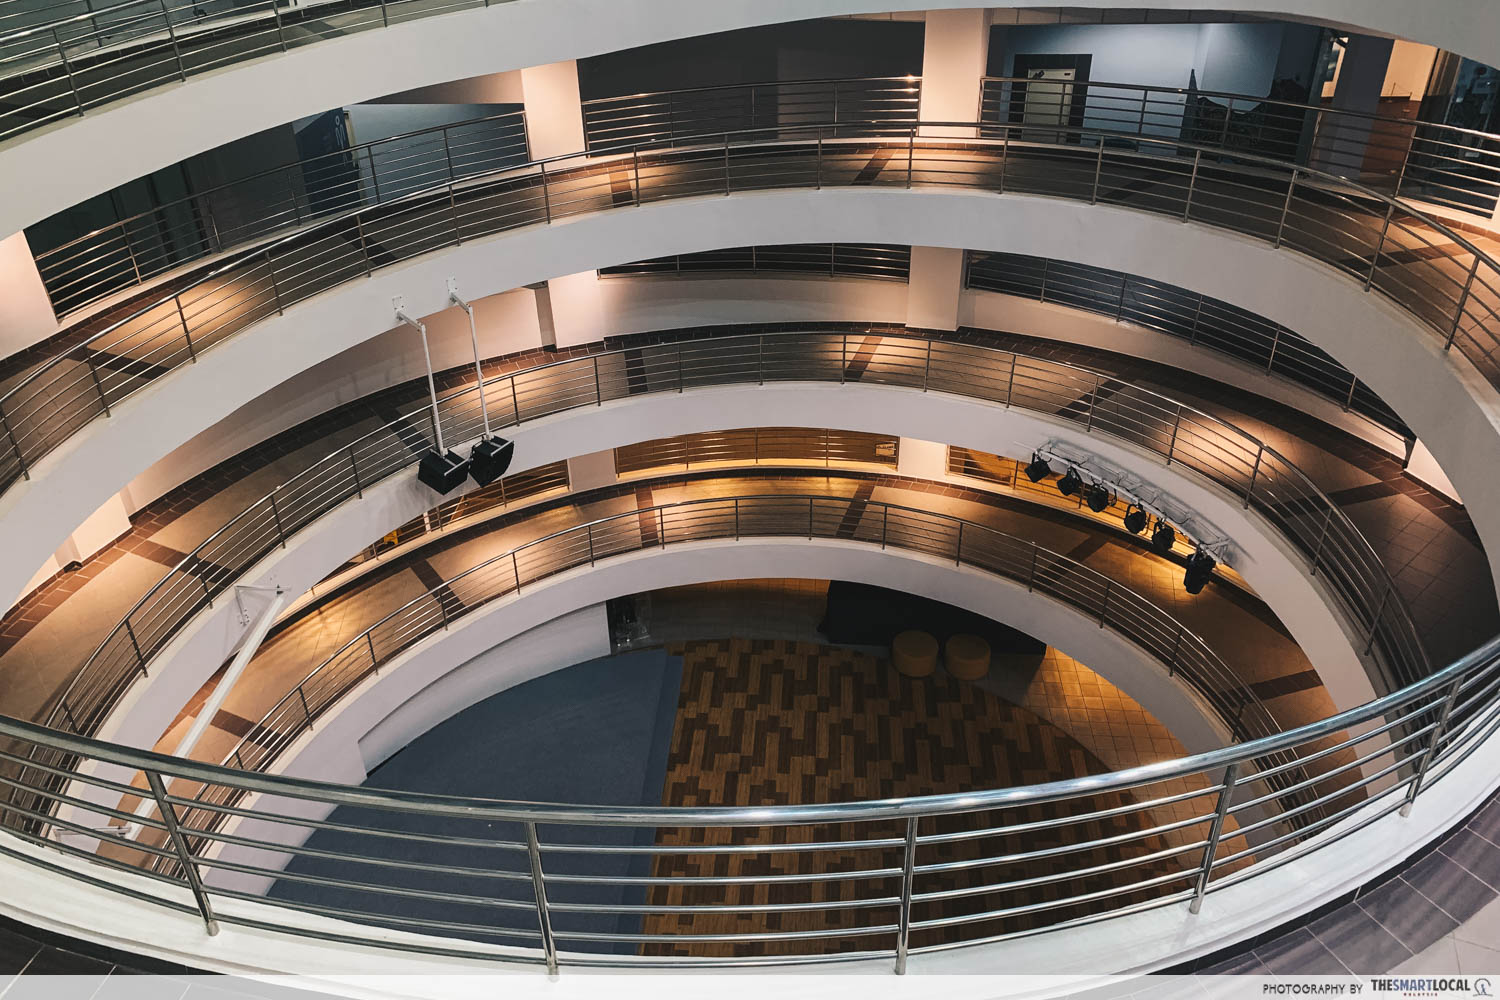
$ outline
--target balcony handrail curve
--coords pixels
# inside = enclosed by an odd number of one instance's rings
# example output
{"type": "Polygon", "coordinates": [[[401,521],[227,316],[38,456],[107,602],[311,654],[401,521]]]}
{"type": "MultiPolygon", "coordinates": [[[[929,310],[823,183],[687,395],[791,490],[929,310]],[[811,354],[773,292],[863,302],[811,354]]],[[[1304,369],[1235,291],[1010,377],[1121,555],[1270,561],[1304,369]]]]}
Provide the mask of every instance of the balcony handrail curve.
{"type": "MultiPolygon", "coordinates": [[[[582,533],[591,537],[594,528],[643,516],[693,508],[721,506],[727,502],[734,503],[737,524],[741,504],[768,501],[775,504],[808,502],[810,512],[818,501],[833,503],[846,502],[848,497],[814,494],[737,494],[670,502],[607,516],[555,531],[488,558],[450,577],[394,609],[356,635],[314,667],[255,724],[223,757],[222,763],[228,767],[231,759],[240,759],[240,750],[251,743],[250,734],[268,729],[270,722],[303,688],[349,651],[368,642],[376,629],[402,616],[409,610],[431,599],[441,600],[441,592],[466,579],[553,541],[582,533]]],[[[1191,670],[1175,664],[1167,664],[1190,676],[1190,685],[1207,697],[1213,693],[1207,682],[1225,679],[1238,686],[1243,705],[1254,709],[1257,726],[1269,723],[1273,732],[1278,724],[1273,713],[1200,636],[1173,615],[1136,590],[1081,562],[1031,540],[964,518],[883,501],[869,501],[866,506],[872,510],[916,515],[966,529],[971,540],[974,534],[1030,547],[1033,553],[1045,554],[1050,568],[1061,564],[1093,583],[1103,582],[1107,593],[1128,595],[1160,614],[1164,623],[1177,629],[1179,637],[1188,641],[1207,659],[1214,676],[1199,678],[1191,670]]],[[[1255,738],[1239,718],[1231,718],[1221,713],[1221,718],[1240,744],[1255,738]]],[[[492,599],[511,592],[521,593],[518,587],[494,592],[479,602],[464,600],[462,614],[477,611],[492,599]]],[[[1105,617],[1109,598],[1105,596],[1103,611],[1085,607],[1078,601],[1067,601],[1071,606],[1105,617]]],[[[788,532],[784,534],[757,533],[756,537],[803,537],[803,533],[788,532]]],[[[961,541],[952,557],[959,563],[964,562],[961,541]]],[[[428,635],[407,631],[408,641],[415,641],[428,635]]],[[[892,542],[883,535],[880,544],[903,548],[900,542],[892,542]]],[[[1132,641],[1137,639],[1115,626],[1114,630],[1132,641]]],[[[651,547],[644,544],[641,548],[618,553],[624,555],[651,547]]],[[[658,539],[655,547],[665,549],[666,540],[658,539]]],[[[582,561],[572,565],[558,567],[558,571],[582,565],[582,561]]],[[[998,576],[1005,577],[996,570],[979,567],[998,576]]],[[[1221,707],[1208,697],[1216,712],[1221,707]]],[[[683,542],[703,540],[690,537],[683,542]]]]}
{"type": "MultiPolygon", "coordinates": [[[[1352,109],[1340,108],[1222,90],[1116,82],[1092,79],[1073,81],[1032,80],[1024,77],[986,75],[981,78],[981,85],[987,82],[1021,84],[1039,83],[1055,86],[1060,84],[1083,90],[1093,87],[1130,91],[1229,99],[1275,106],[1303,112],[1321,112],[1336,117],[1346,117],[1423,129],[1440,130],[1500,142],[1500,134],[1443,123],[1352,109]]],[[[1052,130],[1054,125],[1033,125],[1029,127],[1052,130]]]]}
{"type": "MultiPolygon", "coordinates": [[[[430,811],[449,816],[597,825],[656,825],[752,826],[773,823],[793,824],[899,818],[943,812],[970,812],[1017,805],[1046,803],[1086,792],[1119,790],[1262,758],[1381,717],[1465,679],[1477,668],[1495,665],[1500,656],[1499,635],[1423,679],[1358,706],[1270,736],[1170,760],[1090,776],[1008,788],[835,804],[738,807],[611,806],[518,802],[462,798],[391,789],[378,789],[242,770],[115,744],[0,715],[0,735],[15,737],[62,753],[211,784],[225,784],[271,795],[281,792],[333,804],[378,806],[407,811],[430,811]]],[[[1488,692],[1489,709],[1500,705],[1500,690],[1488,692]]]]}
{"type": "MultiPolygon", "coordinates": [[[[132,618],[170,585],[196,589],[194,568],[216,560],[203,557],[219,539],[226,536],[238,525],[273,505],[278,492],[287,490],[302,480],[315,480],[343,462],[345,456],[359,453],[361,445],[369,443],[404,422],[430,418],[430,407],[415,407],[386,425],[371,430],[328,454],[248,505],[198,545],[131,607],[101,641],[94,651],[73,675],[51,713],[49,725],[60,726],[71,716],[70,701],[75,693],[92,681],[91,674],[98,669],[111,646],[119,643],[121,634],[129,631],[132,618]]],[[[1341,528],[1333,544],[1354,544],[1361,547],[1350,557],[1359,565],[1369,567],[1378,574],[1379,586],[1390,589],[1397,599],[1386,603],[1380,612],[1370,612],[1373,620],[1388,613],[1396,616],[1396,626],[1404,634],[1415,636],[1415,629],[1404,601],[1396,591],[1383,562],[1351,521],[1299,467],[1260,439],[1220,417],[1152,390],[1131,386],[1132,392],[1152,401],[1163,411],[1190,415],[1197,424],[1209,427],[1231,438],[1240,440],[1247,451],[1271,456],[1280,467],[1289,471],[1305,494],[1315,500],[1331,519],[1337,517],[1341,528]]],[[[965,352],[980,351],[994,359],[994,371],[1003,372],[1008,359],[1012,371],[1023,360],[1045,366],[1044,370],[1059,370],[1071,373],[1077,384],[1119,383],[1119,379],[1083,367],[1049,359],[1036,359],[1020,353],[981,345],[963,344],[965,352]]],[[[596,366],[604,359],[624,357],[632,348],[619,348],[577,358],[565,359],[488,377],[484,383],[492,398],[504,398],[503,385],[516,386],[521,378],[535,381],[549,373],[590,360],[596,366]]],[[[469,385],[449,391],[439,396],[440,411],[445,410],[451,415],[462,404],[472,405],[478,399],[478,385],[469,385]]],[[[718,348],[743,336],[683,340],[657,346],[658,350],[672,349],[680,359],[684,351],[711,347],[718,348]]],[[[809,337],[807,331],[788,331],[780,333],[757,334],[757,346],[752,355],[763,366],[765,353],[763,344],[809,337]]],[[[953,347],[957,346],[945,341],[907,336],[885,337],[892,344],[953,347]]],[[[179,617],[172,623],[166,636],[175,635],[197,612],[196,606],[181,604],[179,617]]],[[[1414,648],[1419,660],[1408,668],[1420,673],[1428,671],[1425,646],[1415,641],[1414,648]]],[[[847,350],[847,333],[815,334],[826,337],[827,342],[842,345],[841,350],[847,350]]],[[[360,484],[356,475],[354,486],[345,491],[350,497],[370,481],[360,484]]],[[[508,426],[518,426],[524,421],[517,411],[508,426]]],[[[746,373],[743,381],[752,381],[765,370],[761,367],[756,374],[746,373]]],[[[592,397],[568,407],[594,405],[592,397]]],[[[726,349],[718,356],[733,358],[732,350],[726,349]]],[[[237,575],[249,565],[234,566],[237,575]]],[[[962,395],[950,387],[937,389],[962,395]]],[[[672,391],[673,386],[669,385],[658,391],[672,391]]],[[[1010,400],[1014,394],[1008,391],[1005,399],[1010,400]]],[[[145,658],[138,666],[144,671],[145,658]]],[[[558,411],[548,410],[543,416],[558,411]]],[[[85,717],[94,718],[92,711],[85,717]]]]}
{"type": "Polygon", "coordinates": [[[345,148],[273,166],[231,181],[226,181],[136,213],[125,218],[106,224],[55,247],[35,255],[37,260],[55,255],[106,233],[146,218],[221,192],[239,185],[261,180],[294,168],[302,168],[346,156],[357,155],[373,147],[407,141],[423,136],[461,128],[512,119],[525,123],[525,112],[523,109],[417,129],[387,137],[361,142],[345,148]]]}
{"type": "Polygon", "coordinates": [[[855,83],[921,83],[923,77],[919,75],[880,75],[876,76],[840,77],[803,77],[793,79],[710,85],[638,92],[627,94],[599,97],[581,101],[580,105],[585,108],[636,100],[685,94],[706,93],[764,88],[855,83]]]}
{"type": "MultiPolygon", "coordinates": [[[[684,152],[683,148],[665,151],[650,143],[634,143],[594,151],[560,154],[465,177],[461,182],[449,181],[375,205],[358,207],[320,220],[318,224],[242,251],[197,279],[193,284],[159,298],[51,357],[0,396],[0,412],[9,400],[53,368],[66,363],[69,355],[121,330],[136,319],[178,300],[183,293],[225,275],[251,260],[326,229],[331,230],[374,209],[389,211],[453,190],[469,189],[485,183],[531,176],[547,164],[574,161],[585,164],[596,157],[638,152],[684,152]]],[[[1251,162],[1271,172],[1280,171],[1316,179],[1330,186],[1350,188],[1361,197],[1375,200],[1429,227],[1500,273],[1500,264],[1460,233],[1426,212],[1365,185],[1328,173],[1249,153],[1232,152],[1235,160],[1251,162]]],[[[746,144],[792,146],[797,141],[754,139],[769,132],[813,132],[820,141],[825,131],[838,128],[832,124],[765,127],[703,133],[682,140],[720,140],[721,145],[733,137],[745,136],[746,144]]],[[[1024,131],[1022,125],[975,122],[926,121],[910,126],[893,126],[889,129],[914,143],[922,128],[961,128],[1024,131]]],[[[1199,155],[1225,153],[1218,147],[1137,135],[1131,141],[1164,149],[1185,150],[1199,155]]],[[[1048,125],[1044,131],[1102,139],[1119,134],[1108,130],[1048,125]]],[[[1031,140],[1005,140],[1019,147],[1060,147],[1075,153],[1080,147],[1057,143],[1041,143],[1031,140]]],[[[980,138],[961,141],[983,147],[1001,146],[1001,139],[980,138]]],[[[850,142],[878,141],[877,137],[863,136],[850,142]]],[[[1218,169],[1234,169],[1219,163],[1218,169]]]]}

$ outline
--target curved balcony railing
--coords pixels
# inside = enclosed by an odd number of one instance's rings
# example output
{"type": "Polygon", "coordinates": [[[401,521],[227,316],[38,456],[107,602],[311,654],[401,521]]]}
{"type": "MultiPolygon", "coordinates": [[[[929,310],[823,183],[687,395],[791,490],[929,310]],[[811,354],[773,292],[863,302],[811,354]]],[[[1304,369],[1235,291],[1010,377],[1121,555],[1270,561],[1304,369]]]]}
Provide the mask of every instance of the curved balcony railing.
{"type": "Polygon", "coordinates": [[[0,1],[0,97],[6,109],[0,115],[1,140],[191,76],[330,38],[451,11],[505,3],[511,0],[314,0],[298,3],[276,0],[174,2],[170,0],[128,0],[96,6],[88,0],[39,5],[22,0],[0,1]]]}
{"type": "MultiPolygon", "coordinates": [[[[1148,450],[1225,488],[1270,521],[1307,558],[1310,573],[1319,574],[1376,656],[1376,686],[1388,690],[1427,675],[1426,651],[1385,568],[1356,527],[1296,466],[1266,444],[1216,417],[1125,381],[1069,365],[975,345],[912,337],[882,337],[871,352],[858,334],[812,332],[715,337],[610,351],[486,379],[490,425],[503,428],[557,413],[635,396],[725,385],[794,381],[878,384],[951,394],[1032,410],[1148,450]],[[850,363],[859,355],[862,366],[851,376],[850,363]]],[[[161,650],[200,609],[231,588],[243,572],[303,527],[383,478],[410,466],[435,440],[426,406],[348,444],[252,504],[203,542],[129,611],[72,679],[48,718],[52,727],[92,735],[161,650]]],[[[443,396],[439,408],[447,442],[478,437],[484,425],[476,386],[443,396]]]]}
{"type": "Polygon", "coordinates": [[[554,158],[343,215],[228,261],[187,287],[123,318],[36,369],[0,399],[0,483],[8,486],[63,440],[142,387],[251,325],[333,286],[418,255],[479,237],[658,200],[790,187],[895,186],[1043,194],[1125,207],[1218,226],[1312,256],[1395,301],[1472,361],[1491,382],[1500,382],[1500,317],[1495,313],[1500,267],[1460,234],[1371,190],[1327,175],[1266,160],[1145,138],[1132,139],[1133,149],[1111,149],[1100,133],[1069,132],[1075,143],[1037,144],[1006,136],[999,139],[920,140],[914,127],[901,138],[826,139],[818,127],[722,136],[695,146],[554,158]]]}
{"type": "MultiPolygon", "coordinates": [[[[1295,383],[1411,442],[1415,437],[1384,401],[1350,371],[1294,331],[1231,304],[1177,286],[1128,273],[1060,260],[1010,253],[969,251],[965,259],[965,288],[1024,297],[1085,310],[1147,328],[1261,368],[1265,373],[1295,383]]],[[[886,245],[798,244],[736,247],[649,259],[599,269],[600,277],[645,276],[689,277],[752,273],[774,273],[909,280],[910,247],[886,245]]]]}
{"type": "Polygon", "coordinates": [[[139,285],[190,262],[246,245],[355,208],[376,205],[444,184],[522,164],[530,159],[524,112],[519,111],[405,133],[268,169],[144,211],[35,255],[36,267],[59,317],[124,289],[139,285]]]}
{"type": "Polygon", "coordinates": [[[1090,81],[1071,83],[1029,81],[1022,77],[986,77],[982,85],[980,116],[984,122],[1045,130],[1057,125],[1181,140],[1213,148],[1256,155],[1315,168],[1363,182],[1394,197],[1421,200],[1490,216],[1500,198],[1500,136],[1443,124],[1227,92],[1090,81]]]}
{"type": "Polygon", "coordinates": [[[223,765],[264,772],[320,716],[353,688],[411,646],[469,614],[557,574],[617,556],[689,542],[760,537],[823,539],[911,551],[1003,577],[1068,605],[1141,647],[1191,687],[1240,743],[1279,732],[1276,720],[1241,678],[1203,640],[1162,607],[1117,580],[1040,544],[969,520],[895,504],[839,496],[782,494],[712,497],[639,508],[554,532],[491,558],[444,581],[381,618],[319,664],[256,723],[224,758],[223,765]]]}
{"type": "MultiPolygon", "coordinates": [[[[1500,137],[1461,129],[1231,94],[1096,83],[1027,92],[1024,79],[986,79],[979,120],[1025,127],[1014,133],[1031,141],[1058,139],[1054,130],[1035,128],[1037,117],[1117,135],[1180,139],[1208,148],[1256,154],[1364,181],[1384,193],[1446,204],[1489,215],[1500,193],[1500,137]]],[[[463,122],[306,159],[149,209],[36,255],[37,266],[59,316],[187,263],[352,207],[376,204],[424,186],[510,165],[525,142],[524,123],[510,117],[463,122]]],[[[875,135],[916,124],[921,78],[890,77],[787,81],[648,93],[585,101],[582,107],[587,152],[668,146],[726,133],[828,126],[827,138],[875,135]]]]}
{"type": "Polygon", "coordinates": [[[35,807],[0,802],[0,853],[96,887],[201,918],[210,934],[224,924],[448,957],[563,966],[755,964],[884,959],[903,973],[911,956],[991,943],[1166,907],[1214,907],[1214,895],[1304,858],[1322,858],[1371,825],[1396,823],[1500,729],[1500,639],[1432,675],[1366,705],[1276,736],[1128,770],[1027,786],[859,802],[732,807],[592,806],[451,798],[248,773],[120,747],[0,717],[1,759],[9,765],[49,756],[77,762],[63,792],[38,768],[2,781],[35,797],[35,807]],[[1270,780],[1333,754],[1348,758],[1336,783],[1326,774],[1296,783],[1309,801],[1278,813],[1270,780]],[[141,815],[126,806],[143,797],[156,808],[141,815]],[[308,927],[309,912],[344,922],[308,927]],[[338,834],[337,843],[305,842],[324,831],[338,834]]]}

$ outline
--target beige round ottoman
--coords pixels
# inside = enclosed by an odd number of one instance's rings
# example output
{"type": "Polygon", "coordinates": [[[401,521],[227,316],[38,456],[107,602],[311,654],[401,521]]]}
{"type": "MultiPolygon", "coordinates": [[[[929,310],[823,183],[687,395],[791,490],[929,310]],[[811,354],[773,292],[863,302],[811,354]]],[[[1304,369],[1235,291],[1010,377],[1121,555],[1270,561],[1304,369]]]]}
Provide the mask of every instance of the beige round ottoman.
{"type": "Polygon", "coordinates": [[[988,642],[979,636],[968,634],[955,634],[947,640],[945,650],[945,666],[947,673],[957,679],[971,681],[983,678],[989,671],[991,659],[991,651],[988,642]]]}
{"type": "Polygon", "coordinates": [[[938,650],[937,639],[925,632],[912,630],[898,633],[892,641],[892,663],[901,674],[911,677],[924,677],[932,675],[936,669],[938,650]]]}

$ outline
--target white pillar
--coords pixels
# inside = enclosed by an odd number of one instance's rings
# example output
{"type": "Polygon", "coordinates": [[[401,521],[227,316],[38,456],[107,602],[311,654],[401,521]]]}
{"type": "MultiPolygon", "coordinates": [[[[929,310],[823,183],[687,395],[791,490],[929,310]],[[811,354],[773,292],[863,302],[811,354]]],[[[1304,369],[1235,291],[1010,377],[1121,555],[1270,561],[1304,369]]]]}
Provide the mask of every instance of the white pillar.
{"type": "Polygon", "coordinates": [[[612,449],[567,458],[567,465],[570,487],[575,492],[582,492],[612,485],[617,482],[617,478],[614,453],[612,449]]]}
{"type": "Polygon", "coordinates": [[[604,335],[602,298],[597,272],[592,270],[549,279],[546,300],[550,308],[553,341],[557,347],[568,347],[600,341],[604,335]]]}
{"type": "Polygon", "coordinates": [[[912,328],[948,331],[957,330],[963,280],[964,250],[958,249],[911,246],[911,254],[906,324],[912,328]]]}
{"type": "Polygon", "coordinates": [[[1350,35],[1341,61],[1337,81],[1329,110],[1356,113],[1349,117],[1334,115],[1324,119],[1325,124],[1316,141],[1312,166],[1352,179],[1357,179],[1371,132],[1371,123],[1357,115],[1377,113],[1393,47],[1393,39],[1359,35],[1350,35]]]}
{"type": "Polygon", "coordinates": [[[947,467],[947,446],[943,443],[903,437],[899,439],[897,474],[904,476],[932,480],[941,480],[945,478],[947,467]]]}
{"type": "Polygon", "coordinates": [[[19,232],[0,241],[0,357],[6,357],[50,337],[58,331],[59,325],[24,233],[19,232]]]}
{"type": "MultiPolygon", "coordinates": [[[[920,113],[921,121],[973,122],[977,120],[983,79],[986,69],[990,28],[990,12],[984,9],[927,11],[926,15],[920,113]]],[[[921,135],[939,137],[973,137],[973,129],[923,128],[921,135]]]]}
{"type": "Polygon", "coordinates": [[[531,155],[536,159],[581,152],[584,148],[584,132],[576,61],[572,60],[521,69],[521,84],[531,155]]]}

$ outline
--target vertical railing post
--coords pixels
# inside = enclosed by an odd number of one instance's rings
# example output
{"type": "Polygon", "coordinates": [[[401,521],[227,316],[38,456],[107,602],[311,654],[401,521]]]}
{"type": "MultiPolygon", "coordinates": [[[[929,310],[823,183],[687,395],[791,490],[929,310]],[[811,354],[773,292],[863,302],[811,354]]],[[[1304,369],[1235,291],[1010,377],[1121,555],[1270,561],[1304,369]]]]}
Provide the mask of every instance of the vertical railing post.
{"type": "Polygon", "coordinates": [[[219,928],[195,862],[181,830],[175,809],[168,799],[160,774],[147,769],[144,773],[175,852],[183,869],[185,880],[191,890],[209,936],[217,935],[219,928]]]}
{"type": "Polygon", "coordinates": [[[2,405],[0,407],[0,426],[4,429],[16,458],[22,477],[29,480],[29,468],[25,456],[2,405]]]}
{"type": "Polygon", "coordinates": [[[1378,269],[1380,257],[1392,220],[1395,205],[1393,201],[1388,206],[1380,233],[1371,261],[1370,268],[1364,283],[1364,290],[1369,291],[1373,284],[1373,280],[1378,269]]]}
{"type": "Polygon", "coordinates": [[[513,409],[513,423],[518,426],[521,421],[521,414],[519,408],[516,382],[517,382],[516,376],[512,375],[510,381],[513,409]]]}
{"type": "Polygon", "coordinates": [[[362,222],[361,216],[357,213],[354,218],[356,225],[360,254],[364,262],[367,277],[371,276],[373,271],[373,261],[369,253],[362,222]]]}
{"type": "Polygon", "coordinates": [[[1274,247],[1279,248],[1283,242],[1285,226],[1289,215],[1290,205],[1292,201],[1299,172],[1298,168],[1293,168],[1287,190],[1275,237],[1274,247]]]}
{"type": "Polygon", "coordinates": [[[308,703],[306,699],[304,688],[299,684],[296,690],[299,696],[300,703],[304,709],[305,723],[308,729],[312,729],[312,720],[308,703]]]}
{"type": "Polygon", "coordinates": [[[1193,163],[1181,218],[1183,222],[1188,221],[1195,191],[1197,178],[1201,162],[1202,153],[1201,149],[1195,151],[1193,163]]]}
{"type": "Polygon", "coordinates": [[[287,47],[282,20],[281,19],[279,9],[279,0],[269,0],[274,19],[277,36],[280,48],[283,52],[287,52],[287,47]]]}
{"type": "Polygon", "coordinates": [[[516,550],[512,550],[511,556],[512,560],[516,591],[518,594],[521,590],[521,581],[519,573],[517,554],[516,550]]]}
{"type": "Polygon", "coordinates": [[[816,138],[815,190],[821,190],[823,155],[823,136],[822,129],[819,129],[816,138]]]}
{"type": "Polygon", "coordinates": [[[602,406],[602,391],[598,355],[593,355],[592,362],[596,400],[596,405],[602,406]]]}
{"type": "Polygon", "coordinates": [[[544,201],[545,221],[550,224],[552,221],[552,214],[550,202],[550,192],[546,169],[546,161],[544,160],[538,163],[544,201]]]}
{"type": "Polygon", "coordinates": [[[1457,301],[1454,319],[1444,347],[1445,351],[1451,349],[1457,333],[1460,328],[1466,305],[1471,293],[1471,288],[1475,278],[1480,258],[1476,252],[1470,268],[1461,293],[1457,301]]]}
{"type": "Polygon", "coordinates": [[[367,629],[365,633],[367,641],[367,646],[371,660],[373,669],[378,667],[378,659],[373,641],[373,633],[367,629]]]}
{"type": "Polygon", "coordinates": [[[131,623],[127,617],[124,621],[126,631],[137,659],[137,664],[142,677],[147,677],[146,664],[146,660],[131,623]]]}
{"type": "Polygon", "coordinates": [[[1090,200],[1090,204],[1096,204],[1098,197],[1102,174],[1102,169],[1104,146],[1103,136],[1098,139],[1098,151],[1096,159],[1096,166],[1091,195],[1090,200]]]}
{"type": "Polygon", "coordinates": [[[1112,591],[1113,579],[1107,579],[1099,614],[1099,627],[1103,628],[1107,619],[1109,601],[1112,591]]]}
{"type": "Polygon", "coordinates": [[[592,567],[595,563],[595,554],[592,527],[592,523],[586,524],[588,555],[589,562],[592,567]]]}
{"type": "Polygon", "coordinates": [[[634,202],[637,207],[642,203],[642,194],[640,174],[639,153],[639,147],[632,147],[632,163],[634,183],[634,202]]]}
{"type": "Polygon", "coordinates": [[[77,113],[80,117],[84,115],[84,111],[75,76],[57,28],[53,27],[51,32],[61,60],[64,71],[69,83],[77,113]]]}
{"type": "Polygon", "coordinates": [[[910,189],[912,185],[914,152],[914,142],[917,129],[914,125],[909,131],[908,154],[908,158],[906,178],[906,188],[910,189]]]}
{"type": "Polygon", "coordinates": [[[1174,420],[1168,448],[1165,455],[1166,464],[1171,465],[1175,451],[1175,444],[1177,440],[1180,427],[1182,412],[1182,408],[1180,403],[1174,416],[1174,420]]]}
{"type": "Polygon", "coordinates": [[[1417,771],[1407,791],[1400,813],[1403,817],[1409,816],[1414,802],[1422,787],[1431,761],[1437,752],[1439,743],[1445,734],[1451,713],[1456,701],[1463,678],[1459,676],[1452,681],[1445,698],[1438,719],[1422,753],[1417,771]]]}
{"type": "Polygon", "coordinates": [[[1269,351],[1265,369],[1268,375],[1272,372],[1276,352],[1279,346],[1280,335],[1283,330],[1278,324],[1273,334],[1273,340],[1269,351]]]}
{"type": "Polygon", "coordinates": [[[933,350],[933,341],[931,337],[927,338],[924,360],[923,381],[922,386],[924,392],[928,391],[930,386],[931,363],[933,350]]]}
{"type": "Polygon", "coordinates": [[[262,255],[265,261],[272,286],[274,300],[278,315],[284,314],[283,309],[283,305],[279,293],[279,288],[276,279],[274,265],[272,264],[269,247],[268,246],[262,255]]]}
{"type": "Polygon", "coordinates": [[[180,80],[185,81],[186,75],[179,45],[166,0],[158,0],[162,11],[164,22],[167,28],[180,80]]]}
{"type": "Polygon", "coordinates": [[[1010,408],[1013,401],[1015,380],[1018,363],[1018,355],[1012,351],[1010,358],[1010,364],[1005,399],[1005,404],[1006,408],[1010,408]]]}
{"type": "Polygon", "coordinates": [[[556,975],[558,971],[557,948],[550,921],[550,916],[545,891],[545,878],[542,866],[539,842],[534,821],[526,821],[524,824],[538,921],[546,964],[549,974],[556,975]]]}
{"type": "Polygon", "coordinates": [[[355,483],[357,495],[361,500],[363,497],[363,487],[354,446],[352,443],[348,449],[353,477],[355,483]]]}
{"type": "Polygon", "coordinates": [[[273,491],[268,496],[279,541],[282,548],[286,548],[286,536],[279,511],[279,508],[273,491]]]}
{"type": "Polygon", "coordinates": [[[958,528],[955,545],[955,565],[961,565],[962,559],[962,548],[964,521],[958,520],[958,528]]]}
{"type": "Polygon", "coordinates": [[[1211,872],[1236,783],[1239,766],[1239,761],[1233,761],[1226,766],[1223,778],[1223,783],[1205,846],[1203,860],[1192,900],[1189,907],[1190,913],[1199,913],[1211,876],[1211,872]]]}
{"type": "Polygon", "coordinates": [[[1264,444],[1262,444],[1257,452],[1251,475],[1249,479],[1245,493],[1243,505],[1245,509],[1249,509],[1252,499],[1254,489],[1262,462],[1265,450],[1264,444]]]}
{"type": "Polygon", "coordinates": [[[196,363],[196,352],[191,338],[189,325],[185,315],[184,309],[180,295],[174,295],[174,300],[179,317],[191,363],[196,363]]]}
{"type": "MultiPolygon", "coordinates": [[[[808,502],[808,537],[810,541],[814,536],[814,498],[809,495],[808,502]]],[[[825,445],[825,466],[827,462],[826,443],[825,445]]]]}
{"type": "Polygon", "coordinates": [[[901,888],[895,968],[896,975],[904,975],[908,959],[917,838],[918,817],[913,816],[907,820],[903,856],[903,871],[901,888]]]}
{"type": "Polygon", "coordinates": [[[110,416],[111,412],[108,400],[99,377],[96,364],[91,354],[86,356],[86,362],[92,381],[104,410],[106,416],[110,416]]]}
{"type": "Polygon", "coordinates": [[[1033,590],[1036,577],[1036,573],[1038,564],[1039,548],[1038,543],[1032,542],[1032,552],[1027,580],[1027,589],[1029,593],[1033,590]]]}
{"type": "Polygon", "coordinates": [[[1392,594],[1394,584],[1388,580],[1379,603],[1372,614],[1369,625],[1364,655],[1371,655],[1375,639],[1384,610],[1392,594]]]}
{"type": "Polygon", "coordinates": [[[1324,522],[1317,541],[1311,554],[1310,575],[1316,576],[1322,548],[1327,536],[1333,515],[1333,508],[1331,504],[1327,509],[1324,522]]]}
{"type": "Polygon", "coordinates": [[[730,146],[728,131],[724,135],[723,165],[724,171],[724,192],[727,197],[731,192],[730,146]]]}

